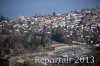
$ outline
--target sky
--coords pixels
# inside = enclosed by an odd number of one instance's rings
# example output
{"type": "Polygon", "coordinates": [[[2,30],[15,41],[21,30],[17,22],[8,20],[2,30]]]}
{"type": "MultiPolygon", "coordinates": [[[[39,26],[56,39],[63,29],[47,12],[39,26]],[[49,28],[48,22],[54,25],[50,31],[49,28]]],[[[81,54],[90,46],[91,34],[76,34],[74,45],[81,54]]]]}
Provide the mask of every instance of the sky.
{"type": "Polygon", "coordinates": [[[0,15],[7,16],[5,17],[13,18],[19,16],[30,16],[39,15],[43,15],[52,14],[53,12],[60,13],[66,13],[72,10],[79,10],[83,8],[94,8],[98,6],[100,7],[100,0],[0,0],[0,15]]]}

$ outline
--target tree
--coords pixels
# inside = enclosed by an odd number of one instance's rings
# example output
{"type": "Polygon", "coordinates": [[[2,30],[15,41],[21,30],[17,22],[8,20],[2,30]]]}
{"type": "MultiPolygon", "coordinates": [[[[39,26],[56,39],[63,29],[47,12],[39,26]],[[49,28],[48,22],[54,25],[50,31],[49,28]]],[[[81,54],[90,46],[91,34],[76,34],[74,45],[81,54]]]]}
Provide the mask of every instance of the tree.
{"type": "Polygon", "coordinates": [[[63,41],[64,37],[64,31],[62,27],[60,26],[58,26],[55,31],[54,29],[52,32],[52,39],[58,42],[63,42],[64,40],[63,41]]]}
{"type": "Polygon", "coordinates": [[[43,46],[44,47],[45,47],[45,43],[46,31],[46,26],[44,24],[43,31],[41,39],[41,43],[43,46]]]}

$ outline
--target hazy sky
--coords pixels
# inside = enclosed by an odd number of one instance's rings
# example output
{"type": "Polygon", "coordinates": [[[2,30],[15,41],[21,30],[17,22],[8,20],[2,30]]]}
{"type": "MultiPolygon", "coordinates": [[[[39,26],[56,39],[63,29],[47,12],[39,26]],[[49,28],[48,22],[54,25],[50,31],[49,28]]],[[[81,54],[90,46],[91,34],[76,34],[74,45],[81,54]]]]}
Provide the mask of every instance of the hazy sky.
{"type": "Polygon", "coordinates": [[[21,15],[26,16],[34,16],[35,14],[39,14],[43,15],[48,14],[52,14],[52,12],[62,13],[71,11],[72,10],[76,10],[74,9],[79,10],[83,8],[93,8],[97,6],[99,6],[100,8],[100,0],[0,0],[0,15],[6,16],[12,18],[12,17],[23,16],[21,15]]]}

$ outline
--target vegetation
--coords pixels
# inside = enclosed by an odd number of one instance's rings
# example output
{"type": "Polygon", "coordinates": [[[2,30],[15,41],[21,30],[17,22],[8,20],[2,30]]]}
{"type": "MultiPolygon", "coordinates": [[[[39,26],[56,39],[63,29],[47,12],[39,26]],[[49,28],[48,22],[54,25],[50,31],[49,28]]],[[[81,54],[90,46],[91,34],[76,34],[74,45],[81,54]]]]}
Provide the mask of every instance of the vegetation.
{"type": "Polygon", "coordinates": [[[56,27],[58,28],[52,30],[52,40],[56,41],[57,42],[64,42],[64,31],[62,27],[60,26],[56,27]]]}
{"type": "Polygon", "coordinates": [[[29,60],[26,62],[30,65],[28,66],[45,66],[41,63],[35,63],[35,61],[33,60],[29,60]]]}
{"type": "Polygon", "coordinates": [[[92,53],[91,51],[89,55],[98,56],[100,56],[100,51],[92,51],[92,53]]]}

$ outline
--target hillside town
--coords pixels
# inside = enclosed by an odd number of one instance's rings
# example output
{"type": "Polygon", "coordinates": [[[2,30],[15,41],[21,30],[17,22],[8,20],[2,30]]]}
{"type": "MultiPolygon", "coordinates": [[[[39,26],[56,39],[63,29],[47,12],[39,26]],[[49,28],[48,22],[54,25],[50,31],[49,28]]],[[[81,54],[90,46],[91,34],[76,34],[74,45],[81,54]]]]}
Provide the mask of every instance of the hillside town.
{"type": "MultiPolygon", "coordinates": [[[[0,58],[10,58],[9,61],[14,61],[10,59],[16,59],[14,58],[20,59],[16,62],[20,62],[24,63],[24,60],[21,58],[23,58],[26,60],[30,58],[32,56],[33,59],[35,55],[36,56],[48,56],[49,58],[53,56],[53,57],[58,56],[62,57],[71,56],[69,57],[81,56],[90,52],[93,50],[100,50],[100,8],[98,7],[96,8],[86,8],[79,10],[81,11],[73,10],[67,13],[61,13],[59,14],[55,12],[52,13],[52,15],[36,15],[31,17],[23,16],[19,16],[14,19],[10,19],[6,17],[2,16],[0,18],[0,58]],[[24,58],[27,57],[29,58],[24,58]]],[[[10,63],[10,65],[8,66],[18,66],[18,65],[14,64],[10,63]]],[[[42,64],[46,65],[48,64],[44,63],[42,64]]],[[[0,66],[4,66],[5,65],[0,65],[0,66]]],[[[47,66],[51,66],[53,65],[49,65],[47,66]]],[[[19,65],[19,66],[21,66],[23,65],[19,65]]],[[[5,66],[7,66],[6,64],[5,66]]],[[[25,64],[24,66],[26,66],[25,64]]],[[[27,66],[29,66],[28,64],[27,66]]],[[[34,64],[33,66],[35,66],[34,64]]]]}

